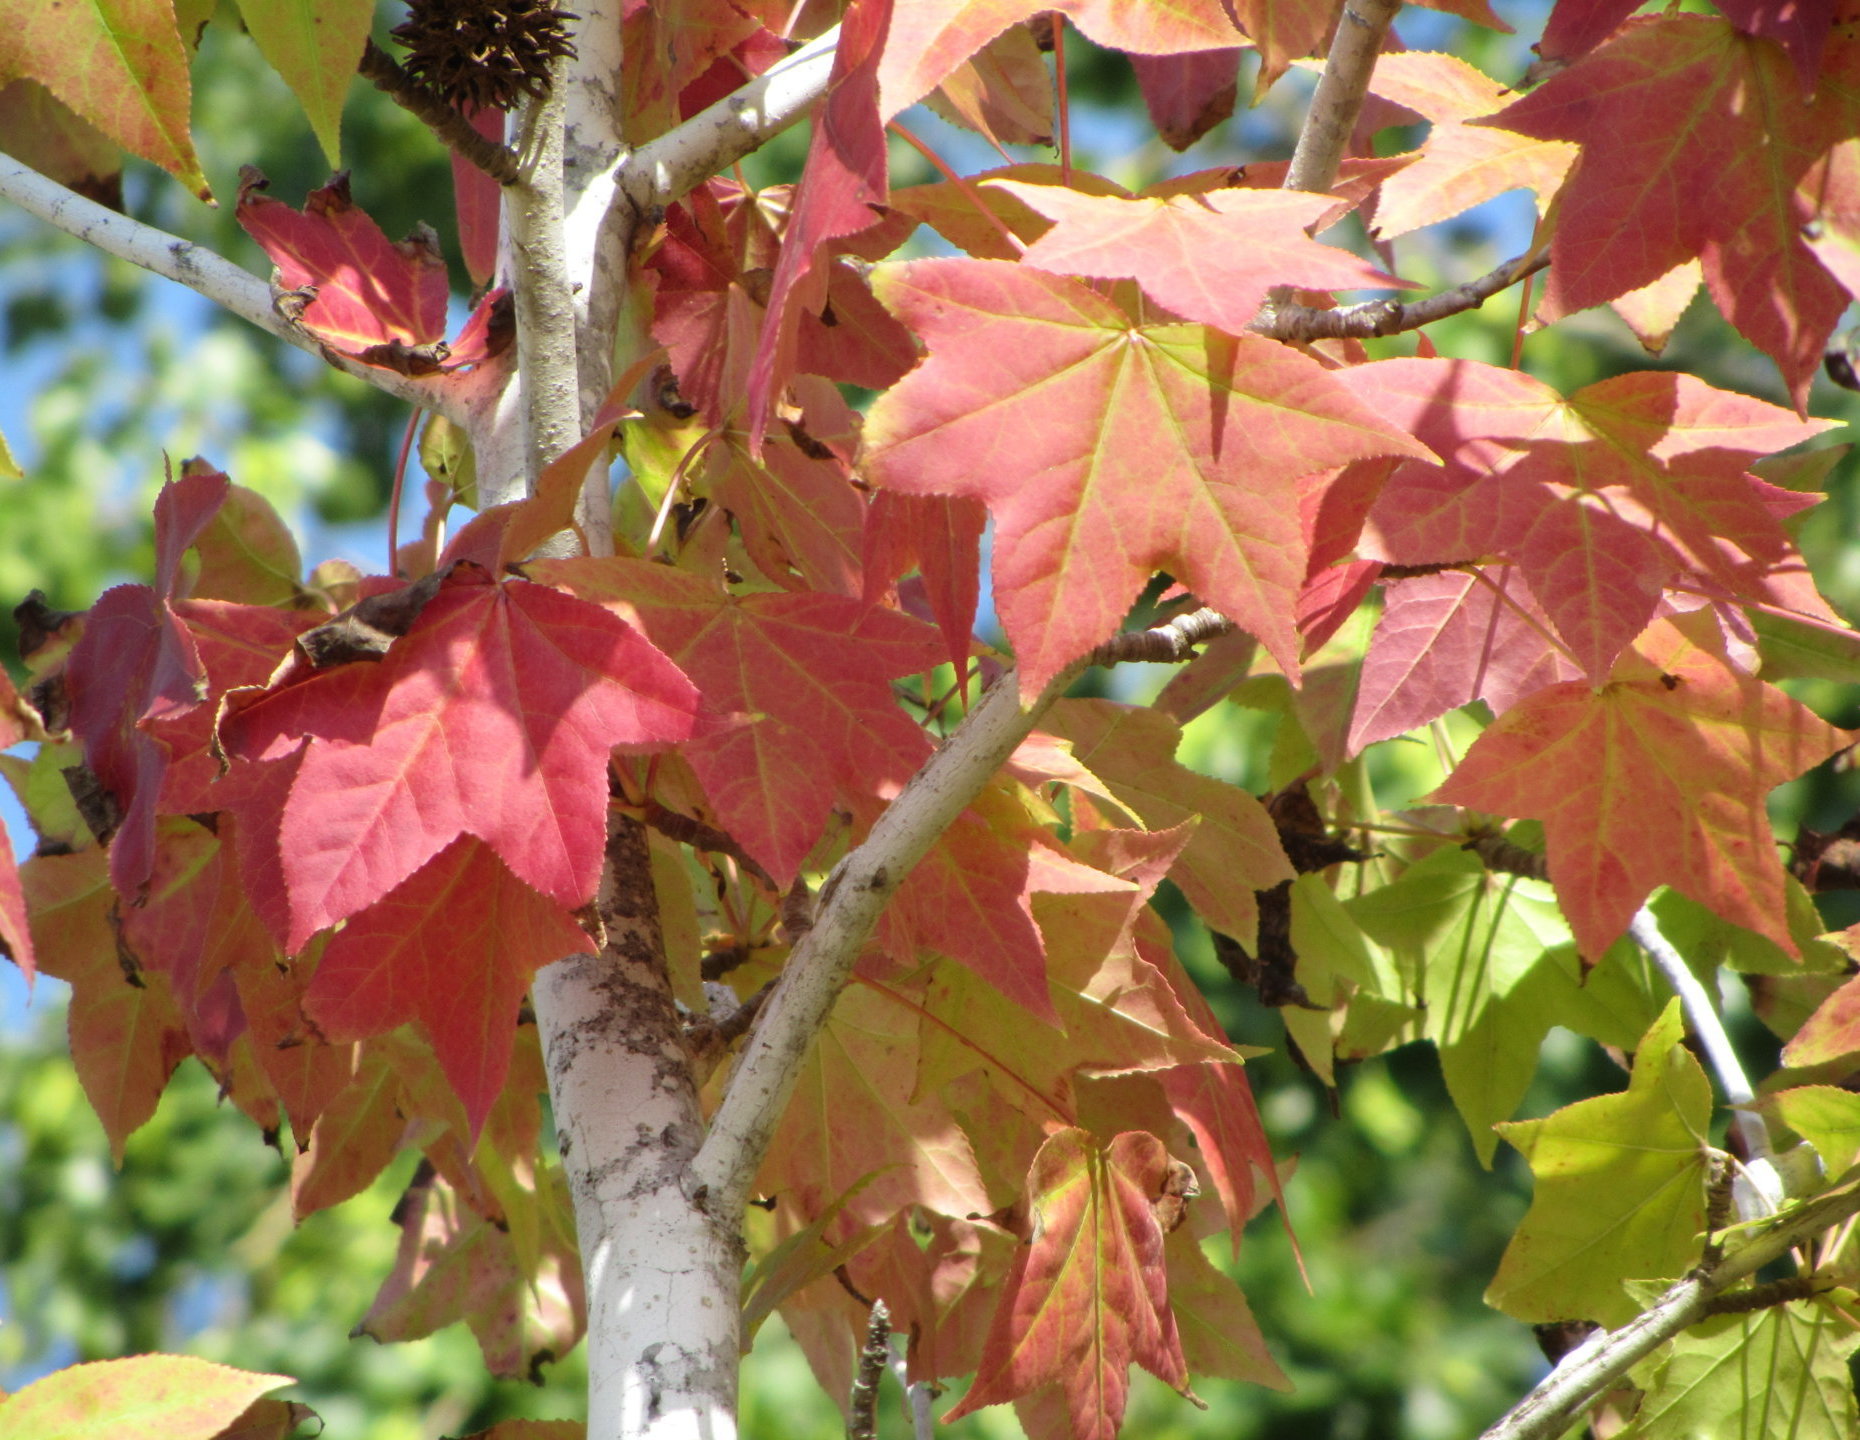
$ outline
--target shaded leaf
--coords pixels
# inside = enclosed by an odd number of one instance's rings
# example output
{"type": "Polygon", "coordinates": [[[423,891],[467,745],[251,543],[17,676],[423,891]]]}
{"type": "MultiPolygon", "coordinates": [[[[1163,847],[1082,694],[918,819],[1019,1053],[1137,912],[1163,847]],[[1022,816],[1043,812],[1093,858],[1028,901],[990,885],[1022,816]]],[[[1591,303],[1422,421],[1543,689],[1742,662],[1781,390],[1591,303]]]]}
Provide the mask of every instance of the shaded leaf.
{"type": "Polygon", "coordinates": [[[1743,674],[1663,620],[1619,663],[1601,688],[1573,682],[1547,687],[1526,698],[1485,731],[1435,796],[1493,814],[1542,819],[1557,896],[1585,957],[1596,958],[1625,930],[1637,908],[1656,887],[1666,883],[1733,922],[1767,937],[1793,956],[1797,948],[1784,923],[1784,876],[1764,802],[1770,790],[1842,748],[1849,740],[1785,694],[1743,674]]]}
{"type": "Polygon", "coordinates": [[[1134,1362],[1188,1395],[1187,1369],[1169,1302],[1163,1231],[1153,1207],[1163,1193],[1170,1160],[1160,1141],[1143,1132],[1125,1132],[1103,1147],[1083,1130],[1065,1129],[1050,1137],[1035,1158],[1026,1182],[1034,1224],[1032,1243],[1017,1253],[988,1336],[976,1380],[946,1421],[1058,1384],[1076,1440],[1112,1440],[1123,1418],[1128,1388],[1128,1367],[1134,1362]]]}

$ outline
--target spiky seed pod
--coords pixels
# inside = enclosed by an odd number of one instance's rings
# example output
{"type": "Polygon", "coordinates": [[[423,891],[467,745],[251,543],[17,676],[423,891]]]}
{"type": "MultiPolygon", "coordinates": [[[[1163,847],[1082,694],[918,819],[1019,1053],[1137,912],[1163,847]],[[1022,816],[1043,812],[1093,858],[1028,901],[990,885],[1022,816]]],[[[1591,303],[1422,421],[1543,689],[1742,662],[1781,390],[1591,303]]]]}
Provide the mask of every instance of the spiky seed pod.
{"type": "Polygon", "coordinates": [[[408,19],[390,33],[408,49],[407,71],[454,105],[509,110],[521,96],[539,97],[547,91],[552,61],[575,53],[566,25],[579,17],[542,0],[410,0],[408,19]]]}

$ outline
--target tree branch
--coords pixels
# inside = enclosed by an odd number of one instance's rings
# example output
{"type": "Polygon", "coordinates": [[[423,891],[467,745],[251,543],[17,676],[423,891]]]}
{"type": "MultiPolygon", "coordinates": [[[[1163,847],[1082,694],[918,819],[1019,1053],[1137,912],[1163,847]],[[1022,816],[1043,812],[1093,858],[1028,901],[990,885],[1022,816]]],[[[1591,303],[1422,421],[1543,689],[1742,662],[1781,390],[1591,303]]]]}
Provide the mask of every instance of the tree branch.
{"type": "MultiPolygon", "coordinates": [[[[564,247],[562,98],[559,84],[554,84],[527,108],[521,181],[504,189],[505,225],[511,241],[511,287],[515,295],[519,383],[527,436],[525,446],[525,490],[531,492],[544,466],[582,438],[573,289],[564,247]]],[[[566,65],[557,61],[556,78],[564,76],[566,65]]]]}
{"type": "Polygon", "coordinates": [[[1783,1197],[1783,1185],[1771,1162],[1772,1146],[1766,1123],[1747,1106],[1756,1098],[1709,991],[1661,930],[1655,914],[1643,905],[1630,924],[1629,935],[1650,956],[1682,1001],[1689,1025],[1718,1079],[1732,1113],[1731,1123],[1743,1140],[1750,1161],[1744,1166],[1752,1185],[1739,1191],[1740,1218],[1751,1219],[1774,1212],[1783,1197]]]}
{"type": "Polygon", "coordinates": [[[1185,658],[1192,644],[1232,626],[1211,610],[1198,610],[1148,631],[1117,637],[1060,673],[1031,705],[1023,707],[1017,669],[1008,669],[878,818],[867,838],[841,861],[822,887],[813,928],[797,944],[735,1068],[691,1172],[712,1216],[738,1216],[806,1056],[881,913],[908,873],[1032,730],[1040,716],[1094,660],[1185,658]]]}
{"type": "Polygon", "coordinates": [[[827,90],[840,28],[835,26],[745,85],[671,131],[634,150],[620,165],[617,185],[643,215],[673,202],[800,120],[827,90]]]}
{"type": "Polygon", "coordinates": [[[505,186],[515,183],[520,175],[516,154],[478,133],[464,115],[431,90],[417,83],[395,59],[370,39],[366,43],[358,72],[429,128],[442,144],[505,186]]]}
{"type": "Polygon", "coordinates": [[[458,423],[465,423],[468,402],[477,388],[470,377],[411,377],[335,354],[275,311],[270,284],[213,251],[103,207],[30,169],[9,155],[0,152],[0,199],[8,200],[49,225],[101,251],[187,287],[241,319],[410,404],[440,413],[458,423]]]}
{"type": "Polygon", "coordinates": [[[1254,333],[1281,340],[1360,339],[1390,335],[1412,330],[1480,306],[1489,298],[1549,265],[1548,252],[1514,257],[1487,274],[1414,303],[1382,299],[1325,311],[1287,302],[1264,312],[1248,327],[1254,333]]]}
{"type": "Polygon", "coordinates": [[[1341,10],[1333,40],[1283,185],[1287,189],[1327,194],[1335,182],[1343,155],[1360,113],[1368,83],[1385,36],[1401,5],[1401,0],[1347,0],[1341,10]]]}
{"type": "Polygon", "coordinates": [[[1809,1199],[1757,1227],[1746,1242],[1728,1251],[1716,1265],[1675,1282],[1658,1302],[1616,1332],[1600,1332],[1570,1355],[1515,1408],[1482,1435],[1481,1440],[1555,1440],[1599,1397],[1609,1391],[1630,1368],[1661,1345],[1711,1313],[1713,1300],[1739,1281],[1755,1273],[1813,1235],[1860,1213],[1860,1184],[1851,1184],[1809,1199]]]}

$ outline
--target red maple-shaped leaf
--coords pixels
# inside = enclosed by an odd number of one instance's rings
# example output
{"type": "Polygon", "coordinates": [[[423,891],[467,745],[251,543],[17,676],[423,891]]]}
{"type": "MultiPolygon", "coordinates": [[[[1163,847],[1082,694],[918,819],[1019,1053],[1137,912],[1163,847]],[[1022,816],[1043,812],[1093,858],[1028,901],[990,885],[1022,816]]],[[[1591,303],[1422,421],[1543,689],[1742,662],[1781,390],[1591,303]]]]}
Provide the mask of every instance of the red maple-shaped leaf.
{"type": "Polygon", "coordinates": [[[1473,122],[1501,108],[1512,92],[1459,57],[1439,53],[1411,52],[1379,56],[1371,84],[1374,93],[1422,115],[1433,125],[1416,161],[1385,180],[1375,207],[1374,228],[1379,237],[1392,238],[1458,214],[1494,196],[1519,187],[1535,190],[1540,211],[1544,210],[1578,156],[1577,147],[1561,141],[1541,140],[1473,122]]]}
{"type": "Polygon", "coordinates": [[[1113,876],[1074,861],[1044,843],[1046,832],[1030,820],[1016,798],[999,790],[985,793],[953,822],[907,878],[882,920],[880,933],[891,953],[909,955],[920,943],[949,955],[975,971],[1023,1008],[1051,1024],[1061,1023],[1048,991],[1045,946],[1032,904],[1033,894],[1090,894],[1128,891],[1128,886],[1113,876]]]}
{"type": "Polygon", "coordinates": [[[36,971],[35,954],[29,926],[26,903],[9,837],[0,828],[0,952],[18,964],[30,985],[36,971]]]}
{"type": "Polygon", "coordinates": [[[138,897],[153,864],[154,819],[166,756],[145,727],[181,716],[199,705],[206,695],[206,677],[193,637],[171,610],[184,553],[210,521],[228,491],[226,476],[213,472],[187,474],[162,489],[155,506],[157,585],[123,585],[107,591],[92,608],[65,667],[71,731],[84,743],[86,763],[118,806],[121,818],[109,851],[112,880],[126,897],[138,897]]]}
{"type": "Polygon", "coordinates": [[[1715,638],[1715,617],[1705,613],[1656,624],[1599,687],[1583,682],[1555,684],[1525,698],[1483,733],[1435,797],[1492,814],[1543,820],[1549,869],[1561,905],[1584,955],[1595,960],[1625,930],[1636,910],[1657,885],[1669,885],[1736,924],[1764,935],[1793,956],[1797,947],[1785,924],[1785,879],[1764,801],[1771,790],[1851,743],[1853,737],[1823,722],[1784,693],[1733,668],[1707,637],[1715,638]]]}
{"type": "Polygon", "coordinates": [[[1620,34],[1488,121],[1524,136],[1581,142],[1583,155],[1562,190],[1545,298],[1546,315],[1558,317],[1639,290],[1695,256],[1702,260],[1707,284],[1724,315],[1748,338],[1776,360],[1799,406],[1849,297],[1810,251],[1801,231],[1813,215],[1797,189],[1807,172],[1834,144],[1860,132],[1860,92],[1850,76],[1860,61],[1860,42],[1837,35],[1824,58],[1825,81],[1811,104],[1803,99],[1798,73],[1778,45],[1740,33],[1727,21],[1695,15],[1671,15],[1628,24],[1620,34]]]}
{"type": "Polygon", "coordinates": [[[1131,62],[1152,121],[1164,141],[1179,152],[1186,149],[1232,114],[1237,100],[1237,80],[1243,50],[1236,48],[1167,56],[1132,55],[1131,62]]]}
{"type": "Polygon", "coordinates": [[[345,173],[309,194],[302,213],[261,193],[268,182],[249,166],[243,172],[235,216],[272,259],[288,314],[335,352],[418,376],[482,362],[508,345],[508,334],[496,335],[493,314],[504,292],[485,295],[454,347],[445,344],[449,290],[446,266],[433,233],[423,226],[407,239],[393,243],[352,199],[345,173]]]}
{"type": "Polygon", "coordinates": [[[1510,565],[1489,565],[1473,573],[1449,572],[1394,581],[1387,588],[1384,608],[1363,663],[1348,744],[1352,754],[1371,743],[1401,735],[1475,699],[1485,700],[1500,715],[1525,695],[1548,684],[1579,679],[1584,672],[1553,644],[1549,623],[1522,576],[1510,565]]]}
{"type": "MultiPolygon", "coordinates": [[[[844,17],[828,89],[815,120],[808,156],[769,290],[767,315],[749,375],[748,422],[752,450],[758,449],[792,368],[795,331],[811,280],[816,297],[824,288],[824,275],[818,268],[820,248],[827,242],[854,234],[876,223],[888,195],[886,140],[878,105],[878,68],[892,16],[893,0],[852,0],[844,17]]],[[[805,306],[819,314],[820,303],[805,306]]]]}
{"type": "Polygon", "coordinates": [[[1138,54],[1157,55],[1232,48],[1239,38],[1233,19],[1220,0],[1183,0],[1165,5],[1133,5],[1114,0],[998,0],[896,0],[891,32],[879,69],[883,117],[890,119],[923,97],[1009,25],[1024,22],[1040,12],[1057,9],[1100,46],[1138,54]]]}
{"type": "Polygon", "coordinates": [[[1710,595],[1772,602],[1771,575],[1801,566],[1781,519],[1814,500],[1770,486],[1746,473],[1757,456],[1807,440],[1830,422],[1800,420],[1778,406],[1714,388],[1683,374],[1638,371],[1586,387],[1566,399],[1529,375],[1472,362],[1416,358],[1359,366],[1342,373],[1342,382],[1391,420],[1407,426],[1443,458],[1445,469],[1403,464],[1384,486],[1369,516],[1365,553],[1396,564],[1451,564],[1496,555],[1514,560],[1575,657],[1598,679],[1653,615],[1664,586],[1684,586],[1710,595]]]}
{"type": "Polygon", "coordinates": [[[1157,302],[1181,317],[1238,334],[1246,328],[1271,286],[1283,284],[1315,289],[1389,288],[1406,285],[1347,252],[1312,240],[1306,230],[1336,208],[1335,197],[1280,190],[1218,189],[1192,195],[1127,198],[1081,194],[1065,188],[1002,180],[994,182],[1055,223],[1024,255],[1024,263],[1055,273],[1134,280],[1157,302]]]}
{"type": "Polygon", "coordinates": [[[968,657],[979,596],[980,548],[986,525],[986,507],[970,497],[916,496],[885,490],[874,497],[866,512],[863,536],[864,595],[869,603],[881,599],[887,586],[915,567],[921,574],[930,611],[943,635],[951,662],[966,690],[968,657]]]}
{"type": "Polygon", "coordinates": [[[993,574],[998,608],[1030,694],[1111,634],[1154,571],[1163,568],[1258,637],[1295,673],[1298,647],[1290,612],[1306,568],[1295,483],[1300,475],[1377,454],[1423,455],[1422,448],[1349,396],[1318,363],[1273,342],[1192,325],[1138,325],[1106,298],[1070,279],[1000,262],[934,259],[885,270],[879,296],[926,340],[930,358],[875,404],[867,422],[866,474],[879,486],[914,494],[965,494],[983,499],[997,523],[993,574]]]}
{"type": "Polygon", "coordinates": [[[592,953],[594,942],[553,902],[516,877],[487,843],[462,835],[383,898],[357,915],[329,942],[303,1000],[306,1013],[329,1041],[356,1040],[382,1034],[409,1020],[418,1023],[431,1042],[446,1077],[464,1105],[474,1138],[504,1086],[521,999],[536,968],[572,953],[592,953]]]}
{"type": "Polygon", "coordinates": [[[1102,1147],[1086,1131],[1066,1128],[1050,1137],[1035,1158],[1026,1183],[1033,1221],[1033,1243],[1018,1252],[988,1335],[976,1380],[961,1403],[944,1418],[951,1420],[1056,1384],[1061,1387],[1075,1440],[1113,1440],[1126,1408],[1129,1365],[1136,1363],[1187,1395],[1187,1367],[1169,1305],[1164,1230],[1155,1213],[1170,1175],[1170,1159],[1161,1141],[1144,1132],[1124,1132],[1102,1147]]]}
{"type": "Polygon", "coordinates": [[[494,583],[482,568],[463,563],[445,580],[409,630],[379,662],[337,665],[284,684],[228,716],[221,733],[233,755],[275,761],[309,741],[284,809],[278,842],[291,913],[285,947],[295,953],[313,933],[376,903],[462,833],[483,838],[515,874],[561,906],[574,908],[593,896],[604,847],[607,757],[614,746],[657,747],[689,739],[697,730],[697,692],[676,666],[633,629],[599,607],[527,582],[494,583]]]}
{"type": "Polygon", "coordinates": [[[606,559],[544,562],[529,567],[538,578],[615,605],[678,661],[716,711],[744,716],[748,723],[696,738],[683,748],[723,826],[785,886],[818,840],[836,800],[858,810],[874,796],[889,798],[928,755],[930,741],[897,707],[888,681],[932,669],[944,658],[937,634],[919,621],[839,596],[803,593],[727,596],[705,578],[638,560],[606,559]]]}

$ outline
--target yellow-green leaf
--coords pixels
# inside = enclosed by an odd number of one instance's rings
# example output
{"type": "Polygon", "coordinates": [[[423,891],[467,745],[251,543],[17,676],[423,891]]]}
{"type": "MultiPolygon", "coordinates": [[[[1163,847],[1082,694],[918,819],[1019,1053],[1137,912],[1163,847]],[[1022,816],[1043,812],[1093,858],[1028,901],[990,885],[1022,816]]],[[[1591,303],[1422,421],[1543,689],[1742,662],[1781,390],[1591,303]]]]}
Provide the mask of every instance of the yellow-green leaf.
{"type": "Polygon", "coordinates": [[[1514,1318],[1534,1322],[1587,1318],[1612,1328],[1634,1317],[1639,1308],[1622,1288],[1622,1281],[1677,1276],[1696,1262],[1701,1250],[1708,1148],[1705,1135],[1712,1105],[1709,1081],[1680,1042],[1684,1026],[1676,999],[1646,1033],[1637,1052],[1628,1091],[1573,1104],[1541,1120],[1502,1125],[1500,1133],[1526,1156],[1535,1177],[1535,1197],[1487,1293],[1487,1301],[1514,1318]]]}
{"type": "Polygon", "coordinates": [[[1633,1426],[1619,1437],[1626,1440],[1847,1440],[1860,1424],[1847,1358],[1860,1343],[1860,1335],[1823,1305],[1795,1302],[1753,1313],[1718,1316],[1697,1325],[1677,1337],[1656,1372],[1633,1426]]]}
{"type": "Polygon", "coordinates": [[[374,10],[372,0],[238,0],[241,17],[263,54],[302,103],[331,168],[340,168],[339,129],[343,104],[360,60],[374,10]]]}

